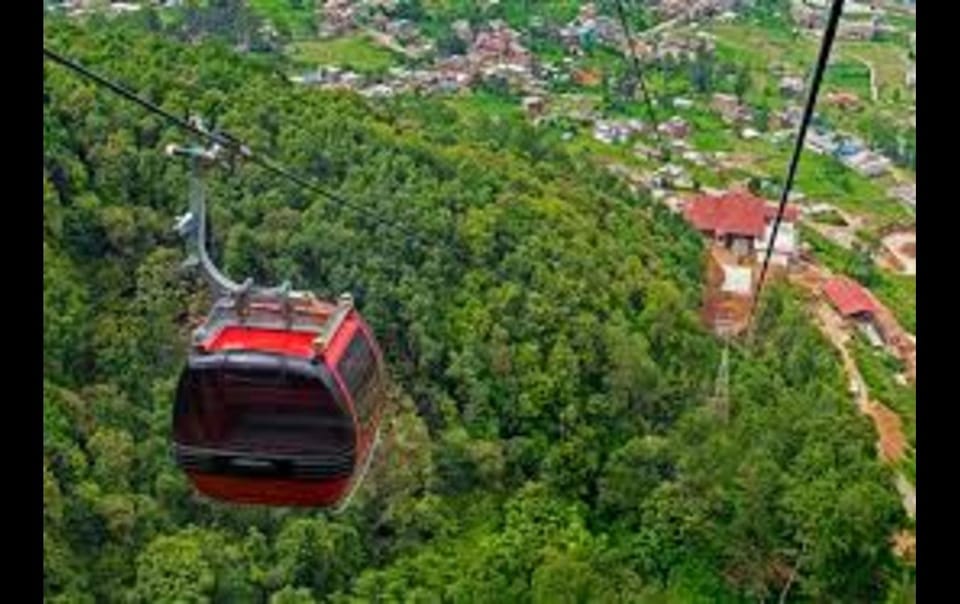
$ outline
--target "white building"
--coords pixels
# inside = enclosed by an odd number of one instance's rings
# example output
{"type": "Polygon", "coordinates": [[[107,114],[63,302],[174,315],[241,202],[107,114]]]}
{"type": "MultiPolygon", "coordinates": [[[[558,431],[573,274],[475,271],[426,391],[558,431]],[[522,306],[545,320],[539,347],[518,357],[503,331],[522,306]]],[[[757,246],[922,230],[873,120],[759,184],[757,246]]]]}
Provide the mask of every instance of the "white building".
{"type": "MultiPolygon", "coordinates": [[[[790,259],[796,256],[798,252],[798,238],[795,224],[784,219],[780,224],[770,261],[774,266],[788,266],[790,259]]],[[[757,260],[762,263],[766,255],[772,235],[773,222],[769,222],[765,227],[763,236],[755,240],[754,248],[757,252],[757,260]]]]}
{"type": "Polygon", "coordinates": [[[721,292],[747,296],[751,295],[752,290],[752,268],[743,266],[720,264],[724,274],[724,279],[721,288],[721,292]]]}
{"type": "Polygon", "coordinates": [[[873,178],[885,174],[890,168],[892,162],[887,158],[869,151],[862,151],[843,160],[845,164],[865,176],[873,178]]]}

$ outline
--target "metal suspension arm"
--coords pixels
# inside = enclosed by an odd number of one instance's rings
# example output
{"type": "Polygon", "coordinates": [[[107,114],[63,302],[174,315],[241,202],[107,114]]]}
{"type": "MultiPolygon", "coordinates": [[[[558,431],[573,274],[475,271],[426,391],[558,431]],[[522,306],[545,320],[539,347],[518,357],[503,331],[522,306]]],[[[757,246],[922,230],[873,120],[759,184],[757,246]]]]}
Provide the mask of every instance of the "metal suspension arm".
{"type": "Polygon", "coordinates": [[[172,145],[167,148],[168,154],[189,157],[191,165],[191,176],[188,212],[177,219],[175,229],[185,239],[189,256],[185,264],[190,267],[199,266],[203,275],[218,296],[242,294],[249,290],[252,284],[250,278],[242,284],[236,283],[220,271],[210,258],[206,248],[206,211],[205,192],[202,180],[202,171],[205,163],[215,161],[219,150],[216,146],[210,149],[195,147],[180,147],[172,145]]]}
{"type": "MultiPolygon", "coordinates": [[[[279,297],[286,299],[290,291],[290,283],[285,283],[278,287],[268,288],[254,287],[252,279],[248,278],[242,283],[235,282],[222,272],[211,259],[206,248],[206,197],[202,179],[203,170],[217,161],[223,148],[218,143],[208,148],[193,146],[188,147],[175,145],[167,146],[167,155],[187,157],[191,162],[191,177],[189,199],[189,211],[177,219],[175,230],[185,239],[189,255],[185,265],[189,267],[199,267],[204,277],[218,297],[229,297],[243,301],[251,294],[269,297],[279,297]]],[[[190,123],[196,128],[206,131],[199,119],[193,118],[190,123]]]]}

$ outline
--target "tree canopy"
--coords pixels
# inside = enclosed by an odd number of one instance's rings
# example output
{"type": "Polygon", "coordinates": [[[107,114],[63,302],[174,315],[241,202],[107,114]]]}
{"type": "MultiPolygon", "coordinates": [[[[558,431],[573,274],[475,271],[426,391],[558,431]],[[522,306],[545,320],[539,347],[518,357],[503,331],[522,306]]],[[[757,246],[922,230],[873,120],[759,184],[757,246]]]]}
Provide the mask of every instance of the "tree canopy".
{"type": "Polygon", "coordinates": [[[539,133],[505,117],[497,129],[438,100],[402,98],[376,105],[351,94],[299,89],[262,62],[242,58],[220,41],[186,44],[166,40],[135,23],[77,25],[55,19],[45,22],[45,44],[121,81],[176,114],[198,113],[370,211],[378,221],[325,200],[249,165],[218,171],[209,180],[213,250],[230,274],[272,283],[286,279],[327,296],[350,290],[381,341],[399,394],[390,412],[388,437],[367,482],[347,514],[332,519],[319,512],[226,506],[198,498],[175,467],[167,448],[173,388],[192,325],[211,301],[198,279],[180,274],[181,251],[170,225],[186,205],[186,167],[162,156],[165,144],[184,141],[184,133],[49,63],[44,66],[44,590],[50,602],[410,602],[744,601],[776,597],[789,586],[791,600],[876,601],[900,584],[901,572],[887,539],[903,521],[896,494],[875,455],[870,427],[849,401],[839,360],[788,288],[774,288],[765,299],[756,344],[732,350],[731,419],[721,423],[706,405],[721,350],[697,320],[702,244],[677,216],[626,188],[589,161],[548,147],[539,133]],[[417,232],[424,242],[407,239],[392,223],[417,232]]]}

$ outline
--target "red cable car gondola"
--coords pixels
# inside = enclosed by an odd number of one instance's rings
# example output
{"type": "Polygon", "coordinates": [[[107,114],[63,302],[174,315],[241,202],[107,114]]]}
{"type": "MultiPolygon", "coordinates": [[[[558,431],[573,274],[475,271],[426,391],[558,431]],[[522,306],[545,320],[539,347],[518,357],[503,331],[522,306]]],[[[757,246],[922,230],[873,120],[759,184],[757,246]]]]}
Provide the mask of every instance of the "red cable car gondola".
{"type": "Polygon", "coordinates": [[[290,291],[288,287],[256,289],[249,280],[241,286],[224,276],[209,259],[205,246],[205,203],[200,178],[201,167],[216,161],[219,149],[168,147],[168,153],[192,158],[191,210],[178,221],[177,229],[190,245],[189,266],[199,266],[219,297],[205,323],[194,333],[194,344],[179,380],[173,414],[174,454],[177,462],[199,492],[216,499],[240,503],[343,508],[365,475],[378,441],[380,418],[386,395],[382,358],[372,333],[346,294],[337,304],[320,301],[310,294],[290,291]]]}
{"type": "Polygon", "coordinates": [[[249,301],[246,316],[238,313],[234,301],[222,300],[201,330],[178,385],[174,418],[174,435],[176,460],[199,491],[213,498],[235,502],[277,505],[332,506],[342,501],[362,475],[375,445],[384,395],[381,357],[370,331],[347,298],[337,306],[305,296],[286,309],[280,300],[249,301]]]}

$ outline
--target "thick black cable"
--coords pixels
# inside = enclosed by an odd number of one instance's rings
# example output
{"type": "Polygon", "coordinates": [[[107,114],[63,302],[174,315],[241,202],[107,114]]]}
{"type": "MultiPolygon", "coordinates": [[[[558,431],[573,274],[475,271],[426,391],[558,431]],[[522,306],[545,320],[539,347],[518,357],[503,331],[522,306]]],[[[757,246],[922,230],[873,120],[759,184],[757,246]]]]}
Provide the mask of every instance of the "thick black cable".
{"type": "Polygon", "coordinates": [[[843,0],[833,0],[830,10],[819,52],[817,63],[814,70],[802,118],[779,202],[779,206],[768,245],[750,312],[749,321],[751,325],[757,309],[782,218],[784,214],[804,144],[807,131],[812,118],[822,78],[825,71],[843,7],[843,0]]]}
{"type": "Polygon", "coordinates": [[[651,121],[655,138],[659,141],[658,120],[641,72],[639,59],[636,53],[634,42],[626,15],[622,0],[617,0],[616,4],[619,21],[624,32],[625,37],[632,63],[633,72],[641,91],[647,111],[649,120],[651,121]]]}
{"type": "Polygon", "coordinates": [[[71,59],[44,47],[44,56],[147,110],[164,118],[179,127],[197,136],[208,140],[234,152],[276,175],[289,180],[340,205],[349,208],[370,218],[387,228],[395,230],[413,239],[414,242],[425,247],[430,246],[418,233],[399,223],[385,221],[367,208],[328,190],[305,178],[287,169],[261,152],[257,152],[234,137],[220,133],[206,131],[187,120],[168,111],[156,104],[140,96],[135,92],[102,76],[71,59]]]}

